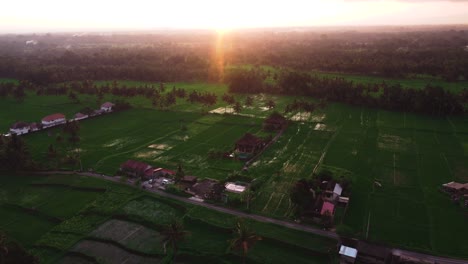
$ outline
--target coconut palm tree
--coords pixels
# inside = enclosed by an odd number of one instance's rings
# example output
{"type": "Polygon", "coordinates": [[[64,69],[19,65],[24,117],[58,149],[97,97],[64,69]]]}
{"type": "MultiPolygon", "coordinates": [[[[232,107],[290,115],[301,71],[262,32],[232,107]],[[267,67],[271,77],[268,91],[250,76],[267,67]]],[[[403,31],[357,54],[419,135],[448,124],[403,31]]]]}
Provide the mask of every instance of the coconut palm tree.
{"type": "Polygon", "coordinates": [[[235,237],[230,241],[230,248],[237,250],[242,251],[242,263],[245,263],[246,257],[248,252],[253,246],[256,242],[262,240],[262,238],[254,233],[254,232],[250,230],[248,226],[243,219],[238,219],[234,233],[235,237]]]}
{"type": "Polygon", "coordinates": [[[174,218],[171,222],[161,233],[164,237],[163,241],[164,253],[166,253],[167,244],[169,243],[172,247],[173,261],[174,262],[178,249],[178,243],[184,240],[189,234],[189,232],[184,230],[184,228],[183,223],[174,218]]]}

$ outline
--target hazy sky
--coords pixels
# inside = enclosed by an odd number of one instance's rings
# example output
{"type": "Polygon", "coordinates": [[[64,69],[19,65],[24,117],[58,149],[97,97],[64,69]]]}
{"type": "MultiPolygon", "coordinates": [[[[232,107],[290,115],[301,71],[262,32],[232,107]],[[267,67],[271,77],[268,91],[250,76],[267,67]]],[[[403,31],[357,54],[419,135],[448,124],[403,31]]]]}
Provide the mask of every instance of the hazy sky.
{"type": "Polygon", "coordinates": [[[214,29],[260,27],[296,26],[347,25],[387,25],[456,24],[468,24],[468,0],[396,0],[392,1],[388,0],[163,0],[27,0],[14,0],[1,3],[0,32],[26,32],[100,30],[174,28],[205,28],[214,29]]]}

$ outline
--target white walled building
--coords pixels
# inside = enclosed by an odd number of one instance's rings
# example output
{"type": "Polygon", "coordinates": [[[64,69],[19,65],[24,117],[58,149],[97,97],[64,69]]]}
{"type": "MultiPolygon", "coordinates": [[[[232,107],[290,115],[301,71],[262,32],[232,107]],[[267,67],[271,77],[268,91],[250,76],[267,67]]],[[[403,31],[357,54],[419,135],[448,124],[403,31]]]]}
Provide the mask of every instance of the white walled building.
{"type": "Polygon", "coordinates": [[[54,126],[60,124],[62,124],[66,122],[65,115],[64,115],[60,113],[56,113],[45,117],[42,120],[42,124],[46,127],[54,126]]]}

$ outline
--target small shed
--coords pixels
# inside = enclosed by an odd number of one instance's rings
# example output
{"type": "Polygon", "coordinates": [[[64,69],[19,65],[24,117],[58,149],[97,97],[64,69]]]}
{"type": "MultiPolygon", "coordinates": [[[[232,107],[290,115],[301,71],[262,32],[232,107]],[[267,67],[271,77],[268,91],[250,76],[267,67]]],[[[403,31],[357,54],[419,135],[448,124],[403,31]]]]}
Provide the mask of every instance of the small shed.
{"type": "Polygon", "coordinates": [[[225,185],[226,191],[227,191],[235,193],[241,193],[245,191],[247,186],[231,182],[227,182],[225,185]]]}
{"type": "Polygon", "coordinates": [[[195,184],[197,182],[198,178],[195,176],[185,176],[183,177],[182,177],[180,181],[186,183],[191,184],[195,184]]]}
{"type": "Polygon", "coordinates": [[[82,120],[88,118],[88,115],[81,113],[77,113],[76,115],[75,113],[74,119],[75,121],[82,120]]]}
{"type": "Polygon", "coordinates": [[[41,124],[35,123],[36,122],[32,123],[31,122],[30,129],[32,131],[36,131],[42,128],[41,124]]]}
{"type": "Polygon", "coordinates": [[[110,102],[106,102],[101,105],[101,110],[106,111],[104,112],[108,112],[112,111],[112,109],[114,105],[114,104],[110,102]]]}
{"type": "Polygon", "coordinates": [[[356,260],[358,252],[357,249],[350,247],[346,247],[348,246],[341,245],[340,248],[339,253],[341,256],[342,263],[354,263],[356,260]]]}
{"type": "Polygon", "coordinates": [[[336,199],[341,196],[343,190],[340,184],[336,183],[333,191],[333,199],[336,199]]]}

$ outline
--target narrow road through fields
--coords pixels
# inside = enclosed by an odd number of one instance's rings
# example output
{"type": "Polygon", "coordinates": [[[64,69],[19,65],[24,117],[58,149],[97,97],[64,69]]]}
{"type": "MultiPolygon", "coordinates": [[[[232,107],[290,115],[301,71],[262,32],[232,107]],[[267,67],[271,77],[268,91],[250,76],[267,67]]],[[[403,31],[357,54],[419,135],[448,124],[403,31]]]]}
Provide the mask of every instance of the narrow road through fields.
{"type": "MultiPolygon", "coordinates": [[[[296,223],[289,221],[280,220],[259,215],[245,213],[240,211],[219,206],[198,201],[168,193],[161,190],[155,189],[147,190],[141,190],[152,193],[165,197],[187,203],[211,209],[220,212],[236,216],[255,220],[261,222],[274,224],[288,228],[297,230],[325,237],[340,241],[339,235],[334,232],[322,230],[321,229],[296,223]]],[[[468,260],[452,259],[453,258],[440,257],[427,254],[394,248],[391,251],[393,255],[403,257],[409,257],[421,261],[437,264],[468,264],[468,260]]],[[[71,174],[93,177],[104,179],[114,182],[136,187],[132,185],[120,182],[120,180],[114,177],[96,173],[84,172],[79,173],[71,171],[44,171],[42,172],[29,172],[27,173],[47,175],[56,174],[73,175],[71,174]]]]}

